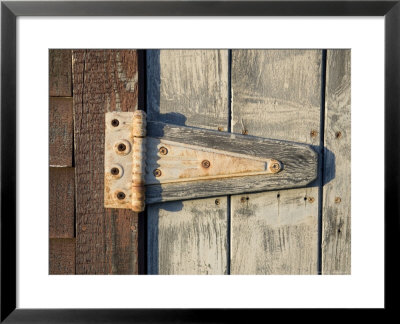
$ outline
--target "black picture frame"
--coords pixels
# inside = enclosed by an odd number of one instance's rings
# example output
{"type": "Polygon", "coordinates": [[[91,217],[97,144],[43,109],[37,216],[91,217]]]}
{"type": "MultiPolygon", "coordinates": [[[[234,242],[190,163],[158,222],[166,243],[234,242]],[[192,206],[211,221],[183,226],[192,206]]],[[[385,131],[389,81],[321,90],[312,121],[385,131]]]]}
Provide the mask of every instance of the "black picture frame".
{"type": "MultiPolygon", "coordinates": [[[[400,197],[399,193],[400,119],[400,1],[278,1],[126,1],[122,2],[102,1],[75,1],[71,2],[53,1],[1,1],[1,8],[1,296],[1,322],[10,323],[86,323],[90,322],[113,323],[142,323],[161,322],[165,323],[230,322],[236,321],[239,314],[255,318],[265,315],[265,310],[239,310],[217,309],[211,310],[164,309],[16,309],[16,302],[16,150],[16,17],[21,16],[385,16],[385,177],[385,310],[394,310],[396,306],[395,296],[399,281],[396,267],[392,264],[398,253],[399,217],[400,197]]],[[[373,188],[368,192],[373,196],[373,188]]]]}

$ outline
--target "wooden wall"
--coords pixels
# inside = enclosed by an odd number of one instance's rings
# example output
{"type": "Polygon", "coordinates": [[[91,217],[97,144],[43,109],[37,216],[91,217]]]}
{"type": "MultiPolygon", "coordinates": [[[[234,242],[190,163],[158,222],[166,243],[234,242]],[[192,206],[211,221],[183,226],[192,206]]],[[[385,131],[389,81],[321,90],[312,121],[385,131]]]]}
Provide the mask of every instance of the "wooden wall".
{"type": "Polygon", "coordinates": [[[104,114],[108,111],[132,111],[138,108],[138,56],[136,50],[51,50],[49,54],[50,100],[49,104],[50,112],[50,227],[50,273],[87,274],[138,274],[138,215],[128,210],[119,210],[105,209],[103,201],[104,157],[104,114]]]}
{"type": "Polygon", "coordinates": [[[73,156],[73,140],[74,136],[73,118],[72,77],[71,50],[49,50],[49,57],[49,239],[49,274],[75,274],[75,182],[73,156]]]}

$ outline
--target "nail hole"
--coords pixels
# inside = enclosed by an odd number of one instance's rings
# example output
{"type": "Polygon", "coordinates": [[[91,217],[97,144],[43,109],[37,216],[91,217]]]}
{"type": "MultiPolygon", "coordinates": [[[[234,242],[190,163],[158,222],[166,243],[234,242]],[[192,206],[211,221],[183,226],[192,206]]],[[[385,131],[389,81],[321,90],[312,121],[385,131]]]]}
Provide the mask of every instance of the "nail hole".
{"type": "Polygon", "coordinates": [[[114,118],[111,122],[111,124],[114,128],[115,127],[119,126],[119,120],[115,119],[114,118]]]}
{"type": "Polygon", "coordinates": [[[307,197],[304,197],[304,201],[308,200],[307,199],[307,197]]]}
{"type": "Polygon", "coordinates": [[[277,197],[278,198],[280,198],[280,194],[278,192],[277,197]]]}

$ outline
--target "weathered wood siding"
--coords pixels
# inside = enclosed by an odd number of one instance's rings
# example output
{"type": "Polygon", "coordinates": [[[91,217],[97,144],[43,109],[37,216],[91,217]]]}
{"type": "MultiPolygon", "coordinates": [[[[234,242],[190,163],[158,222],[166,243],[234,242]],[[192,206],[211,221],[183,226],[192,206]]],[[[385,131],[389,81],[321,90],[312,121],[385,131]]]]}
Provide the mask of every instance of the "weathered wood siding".
{"type": "Polygon", "coordinates": [[[138,105],[138,75],[137,52],[133,50],[73,50],[73,91],[74,113],[76,205],[76,274],[133,274],[138,272],[138,256],[137,252],[138,238],[138,221],[137,214],[129,210],[104,209],[104,128],[105,112],[112,111],[134,111],[138,105]]]}
{"type": "Polygon", "coordinates": [[[327,66],[325,112],[325,152],[323,197],[322,238],[322,274],[351,274],[351,149],[351,91],[350,87],[351,81],[351,50],[327,50],[327,66]]]}
{"type": "Polygon", "coordinates": [[[49,274],[75,274],[75,221],[74,198],[75,194],[74,181],[73,154],[73,122],[72,99],[72,83],[71,50],[49,50],[49,172],[49,274]]]}
{"type": "Polygon", "coordinates": [[[73,124],[72,97],[50,97],[49,104],[49,159],[50,166],[59,167],[71,167],[73,164],[73,124]]]}
{"type": "MultiPolygon", "coordinates": [[[[226,131],[228,126],[228,50],[149,50],[147,54],[147,111],[149,119],[180,125],[193,126],[203,128],[226,131]]],[[[189,201],[180,201],[148,206],[148,274],[227,274],[227,197],[220,197],[217,204],[214,198],[189,201]]]]}
{"type": "MultiPolygon", "coordinates": [[[[232,50],[232,124],[233,132],[310,144],[318,151],[320,143],[321,81],[322,50],[232,50]]],[[[311,188],[276,191],[257,194],[232,196],[231,209],[231,274],[316,274],[318,270],[318,207],[319,195],[318,180],[311,188]]]]}

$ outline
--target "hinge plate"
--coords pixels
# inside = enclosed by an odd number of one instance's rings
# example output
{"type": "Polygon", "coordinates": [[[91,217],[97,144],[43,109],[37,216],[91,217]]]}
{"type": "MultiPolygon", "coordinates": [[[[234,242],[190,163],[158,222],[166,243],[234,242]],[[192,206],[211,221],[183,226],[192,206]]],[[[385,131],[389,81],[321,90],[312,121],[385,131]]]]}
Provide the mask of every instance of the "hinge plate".
{"type": "MultiPolygon", "coordinates": [[[[143,111],[106,113],[105,124],[105,166],[104,205],[108,208],[128,208],[138,212],[144,210],[145,201],[150,202],[184,199],[186,189],[188,199],[193,197],[192,187],[197,197],[202,197],[222,194],[218,187],[226,187],[222,184],[245,184],[245,191],[250,192],[259,189],[269,190],[281,187],[297,187],[309,182],[316,177],[316,153],[303,145],[246,136],[153,122],[149,122],[147,137],[145,115],[143,111]],[[294,176],[291,182],[287,177],[308,166],[312,168],[310,172],[304,171],[304,177],[294,176]],[[255,180],[254,187],[248,185],[246,180],[255,180]],[[292,150],[294,160],[288,156],[292,150]],[[287,157],[288,165],[281,159],[287,157]],[[260,179],[265,179],[265,184],[260,184],[260,179]],[[178,187],[184,192],[176,193],[178,187]],[[281,178],[282,184],[278,184],[281,178]]],[[[244,190],[232,188],[224,194],[236,193],[244,190]]]]}

